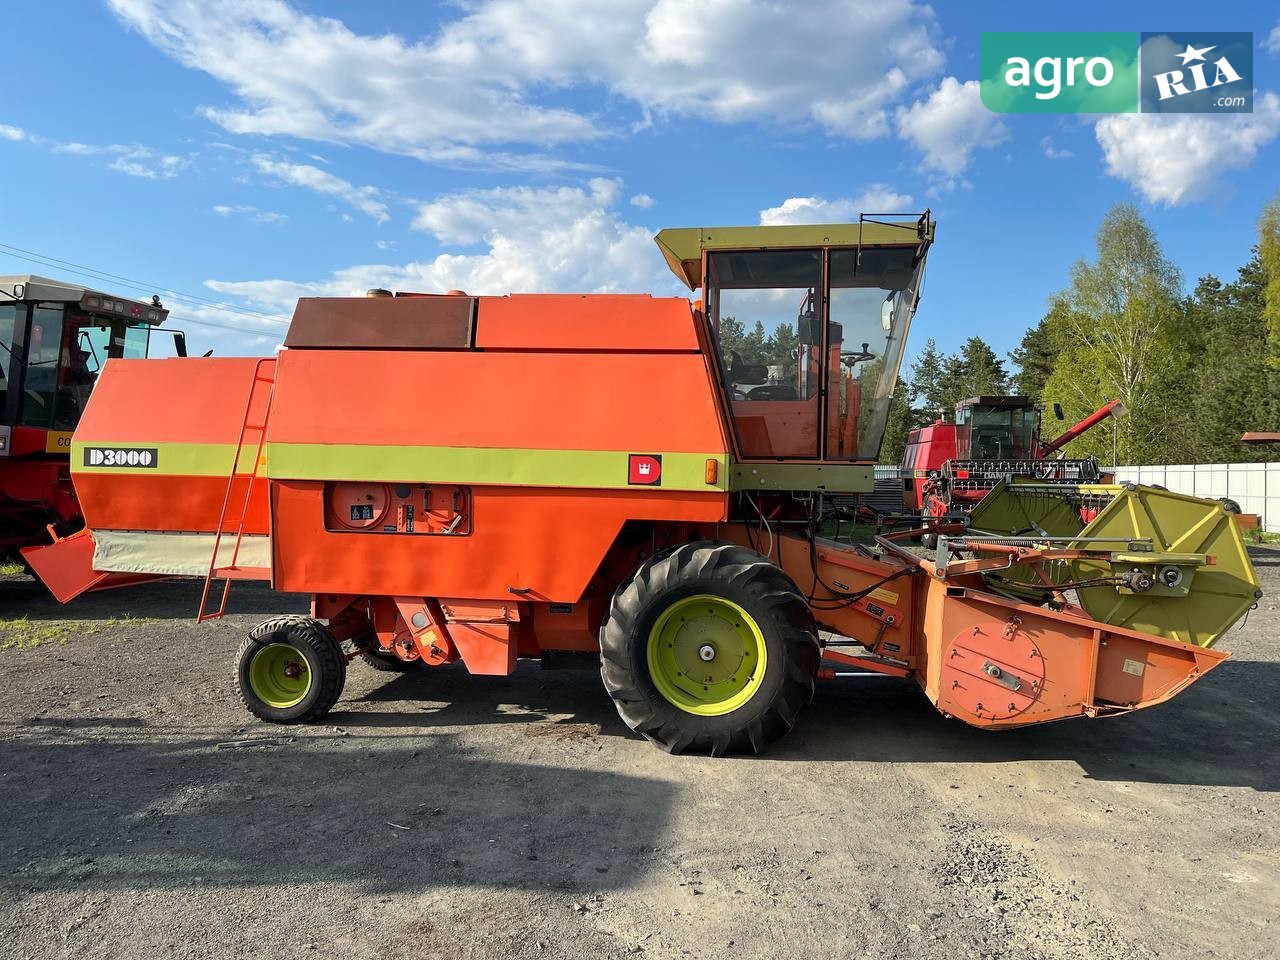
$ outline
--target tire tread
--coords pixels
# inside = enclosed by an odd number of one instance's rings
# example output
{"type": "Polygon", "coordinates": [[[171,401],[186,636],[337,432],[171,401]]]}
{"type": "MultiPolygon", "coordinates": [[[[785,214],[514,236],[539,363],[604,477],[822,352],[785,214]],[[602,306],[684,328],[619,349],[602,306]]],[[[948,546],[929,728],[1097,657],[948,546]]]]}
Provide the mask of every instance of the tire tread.
{"type": "Polygon", "coordinates": [[[731,753],[760,754],[768,743],[790,730],[800,710],[812,700],[820,651],[812,613],[795,584],[779,567],[762,555],[740,545],[714,541],[696,541],[650,558],[614,592],[608,615],[600,628],[601,672],[604,685],[627,727],[671,753],[694,751],[719,757],[731,753]],[[786,652],[778,691],[764,709],[736,727],[703,730],[680,718],[689,716],[671,708],[646,677],[637,676],[635,645],[647,643],[647,637],[637,636],[644,613],[669,589],[692,582],[705,583],[711,593],[717,585],[744,591],[770,612],[778,624],[786,652]]]}
{"type": "Polygon", "coordinates": [[[258,625],[241,643],[236,654],[236,690],[240,702],[254,716],[266,722],[282,724],[309,723],[320,719],[330,711],[340,697],[346,678],[346,659],[339,645],[325,626],[309,616],[293,614],[274,617],[258,625]],[[276,635],[286,632],[291,641],[301,642],[314,652],[321,666],[313,682],[319,683],[319,694],[299,715],[281,716],[294,708],[282,712],[266,706],[247,687],[242,668],[251,652],[267,637],[276,635]]]}

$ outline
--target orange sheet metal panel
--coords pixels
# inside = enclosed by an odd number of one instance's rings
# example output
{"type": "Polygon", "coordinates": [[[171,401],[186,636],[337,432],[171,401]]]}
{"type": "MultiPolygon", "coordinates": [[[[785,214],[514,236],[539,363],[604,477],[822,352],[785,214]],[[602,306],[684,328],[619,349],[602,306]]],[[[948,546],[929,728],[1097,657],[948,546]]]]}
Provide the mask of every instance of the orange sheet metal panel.
{"type": "MultiPolygon", "coordinates": [[[[75,441],[112,444],[172,442],[193,443],[235,443],[239,430],[250,385],[259,358],[228,358],[108,359],[74,435],[75,441]]],[[[259,422],[265,401],[265,390],[259,398],[252,422],[259,422]]],[[[263,375],[270,375],[272,363],[264,364],[263,375]]]]}
{"type": "Polygon", "coordinates": [[[942,711],[976,726],[1011,727],[1084,715],[1146,707],[1165,701],[1227,658],[1229,654],[1106,625],[1067,613],[1035,607],[972,591],[948,596],[948,581],[930,578],[922,651],[927,659],[922,682],[926,693],[942,711]]]}
{"type": "Polygon", "coordinates": [[[819,454],[818,442],[819,406],[817,394],[812,399],[800,401],[747,400],[732,402],[733,414],[738,427],[744,456],[749,459],[780,458],[816,458],[819,454]]]}
{"type": "MultiPolygon", "coordinates": [[[[108,360],[74,436],[71,466],[73,481],[89,528],[212,532],[217,522],[258,358],[174,358],[141,360],[108,360]],[[111,465],[93,453],[121,449],[152,452],[150,463],[111,465]]],[[[246,533],[268,533],[267,483],[262,477],[255,481],[246,518],[246,533]]],[[[239,476],[233,489],[234,516],[238,517],[259,432],[247,431],[239,476]]],[[[249,423],[262,423],[268,392],[264,385],[255,395],[249,423]]],[[[266,361],[263,372],[269,373],[275,361],[266,361]]]]}
{"type": "Polygon", "coordinates": [[[473,598],[479,600],[577,602],[626,519],[717,521],[725,516],[728,495],[722,492],[698,493],[646,490],[642,497],[629,491],[575,490],[491,486],[473,488],[472,532],[466,536],[333,532],[324,529],[323,482],[273,481],[273,567],[276,590],[291,592],[473,598]]]}
{"type": "Polygon", "coordinates": [[[614,352],[623,351],[697,351],[698,345],[690,303],[682,298],[655,298],[645,295],[536,295],[478,298],[476,346],[483,349],[561,349],[614,352]]]}
{"type": "Polygon", "coordinates": [[[815,563],[807,539],[789,531],[770,536],[739,523],[719,525],[717,538],[732,541],[769,555],[794,581],[802,594],[812,598],[814,619],[823,627],[872,647],[884,656],[910,661],[918,651],[915,630],[917,579],[910,574],[896,576],[904,567],[895,561],[884,562],[858,554],[846,545],[823,539],[817,539],[817,579],[814,572],[815,563]],[[834,587],[841,595],[868,590],[868,595],[855,602],[846,603],[828,587],[834,587]]]}
{"type": "MultiPolygon", "coordinates": [[[[139,473],[125,475],[100,473],[75,476],[75,485],[88,525],[91,529],[191,532],[214,532],[227,486],[227,476],[151,476],[139,473]]],[[[246,534],[268,534],[268,480],[260,475],[254,482],[245,524],[246,534]]],[[[239,507],[243,503],[248,476],[240,475],[235,478],[229,509],[230,524],[239,517],[239,507]]]]}
{"type": "Polygon", "coordinates": [[[517,656],[517,643],[509,623],[466,623],[448,624],[449,634],[469,672],[473,675],[489,675],[506,676],[515,671],[517,656]]]}
{"type": "Polygon", "coordinates": [[[299,351],[281,353],[269,443],[355,444],[573,450],[630,450],[638,453],[683,452],[712,454],[727,450],[704,359],[700,354],[677,355],[465,352],[299,351]]]}
{"type": "Polygon", "coordinates": [[[89,529],[83,529],[72,535],[51,544],[44,544],[23,548],[21,553],[53,596],[61,603],[66,603],[85,592],[115,588],[153,581],[158,577],[142,574],[96,572],[92,567],[95,545],[89,529]]]}

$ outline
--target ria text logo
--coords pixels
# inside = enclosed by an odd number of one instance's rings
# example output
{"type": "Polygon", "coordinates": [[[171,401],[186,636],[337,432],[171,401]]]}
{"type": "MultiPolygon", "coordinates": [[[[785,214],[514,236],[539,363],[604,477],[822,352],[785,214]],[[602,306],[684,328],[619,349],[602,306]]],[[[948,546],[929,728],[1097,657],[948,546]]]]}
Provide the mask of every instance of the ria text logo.
{"type": "Polygon", "coordinates": [[[1167,33],[1083,32],[1075,33],[982,33],[981,38],[981,97],[988,108],[1001,113],[1252,112],[1252,34],[1245,32],[1167,33]]]}

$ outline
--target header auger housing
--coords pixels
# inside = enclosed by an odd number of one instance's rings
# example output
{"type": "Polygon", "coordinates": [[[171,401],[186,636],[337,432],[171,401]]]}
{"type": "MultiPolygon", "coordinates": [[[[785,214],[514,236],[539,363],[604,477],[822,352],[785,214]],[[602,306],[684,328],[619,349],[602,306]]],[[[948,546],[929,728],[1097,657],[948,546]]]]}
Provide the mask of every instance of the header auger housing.
{"type": "Polygon", "coordinates": [[[842,225],[664,231],[657,240],[674,272],[701,293],[698,301],[626,295],[410,295],[300,300],[282,352],[276,358],[110,361],[74,439],[73,470],[91,532],[30,555],[31,563],[67,599],[103,571],[206,577],[200,618],[220,615],[232,579],[257,579],[314,596],[311,616],[269,619],[244,642],[236,671],[248,710],[272,723],[317,720],[336,702],[351,658],[384,670],[412,670],[461,661],[472,674],[510,674],[520,658],[599,660],[606,689],[629,727],[669,750],[758,751],[791,726],[832,664],[914,679],[940,710],[983,728],[1132,710],[1165,700],[1224,659],[1205,646],[1236,618],[1252,572],[1228,528],[1214,527],[1215,568],[1203,538],[1168,539],[1169,523],[1202,527],[1195,514],[1160,515],[1159,538],[1140,527],[1093,538],[1086,529],[1022,530],[1016,511],[1005,511],[1006,529],[949,540],[932,561],[902,547],[903,534],[861,547],[819,537],[825,493],[867,491],[935,228],[927,214],[842,225]],[[1161,582],[1162,607],[1110,609],[1089,591],[1108,577],[1112,597],[1140,587],[1131,570],[1175,568],[1195,580],[1187,591],[1161,582]],[[1189,609],[1225,592],[1232,600],[1204,611],[1190,643],[1177,630],[1189,609]]]}

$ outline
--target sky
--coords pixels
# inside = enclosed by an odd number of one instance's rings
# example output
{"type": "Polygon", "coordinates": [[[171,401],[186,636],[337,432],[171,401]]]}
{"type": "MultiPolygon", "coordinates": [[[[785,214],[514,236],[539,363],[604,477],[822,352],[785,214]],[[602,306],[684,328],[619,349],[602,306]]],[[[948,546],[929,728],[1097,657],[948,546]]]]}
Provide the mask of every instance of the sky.
{"type": "Polygon", "coordinates": [[[1115,202],[1137,203],[1190,286],[1205,272],[1229,279],[1249,255],[1261,206],[1280,189],[1280,25],[1274,5],[1254,3],[917,4],[906,0],[813,0],[804,4],[739,0],[486,0],[436,4],[368,0],[65,0],[9,5],[6,82],[0,97],[0,274],[28,272],[74,280],[124,296],[159,292],[196,353],[265,354],[277,348],[298,295],[357,295],[373,285],[412,292],[682,292],[651,239],[663,227],[846,221],[868,213],[933,211],[939,227],[908,356],[932,336],[948,351],[978,333],[1003,354],[1044,314],[1047,298],[1067,284],[1071,263],[1092,255],[1097,224],[1115,202]],[[996,115],[977,96],[979,33],[985,30],[1251,31],[1254,35],[1254,113],[1238,115],[996,115]]]}

